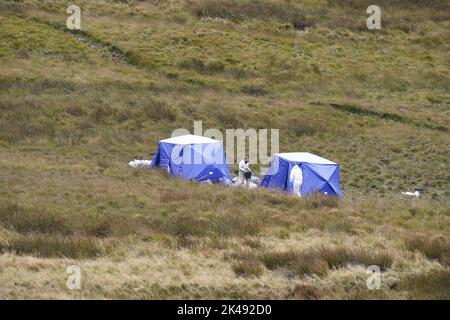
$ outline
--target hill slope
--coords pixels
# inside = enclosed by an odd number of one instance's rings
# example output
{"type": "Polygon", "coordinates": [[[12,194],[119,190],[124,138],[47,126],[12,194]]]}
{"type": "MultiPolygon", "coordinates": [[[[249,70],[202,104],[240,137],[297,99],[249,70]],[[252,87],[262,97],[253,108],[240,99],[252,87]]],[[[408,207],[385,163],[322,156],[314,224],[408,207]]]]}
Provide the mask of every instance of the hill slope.
{"type": "Polygon", "coordinates": [[[379,1],[382,9],[382,31],[365,31],[366,1],[199,0],[183,1],[77,1],[82,9],[82,33],[65,31],[66,1],[4,1],[0,1],[0,237],[2,298],[71,297],[150,298],[449,298],[449,189],[450,31],[449,7],[444,1],[379,1]],[[310,151],[340,163],[342,188],[347,199],[342,203],[321,199],[300,200],[276,193],[223,189],[219,187],[188,185],[157,172],[131,171],[124,165],[133,158],[150,158],[159,139],[169,136],[175,128],[191,129],[194,120],[202,120],[204,128],[279,128],[281,151],[310,151]],[[370,291],[365,287],[366,267],[374,263],[387,269],[383,277],[399,284],[391,287],[383,280],[382,290],[370,291]],[[65,267],[70,264],[80,264],[87,279],[81,293],[65,290],[65,267]],[[399,192],[421,186],[427,191],[421,199],[402,199],[399,192]]]}

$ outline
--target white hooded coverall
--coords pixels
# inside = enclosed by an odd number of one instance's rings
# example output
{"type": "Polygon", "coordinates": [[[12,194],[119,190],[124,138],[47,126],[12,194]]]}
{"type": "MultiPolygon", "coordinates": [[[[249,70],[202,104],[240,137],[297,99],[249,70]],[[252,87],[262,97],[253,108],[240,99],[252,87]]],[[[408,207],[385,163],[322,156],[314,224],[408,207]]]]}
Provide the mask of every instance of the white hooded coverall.
{"type": "Polygon", "coordinates": [[[301,197],[300,189],[303,181],[303,176],[302,171],[298,165],[295,165],[291,170],[289,181],[293,184],[293,193],[301,197]]]}

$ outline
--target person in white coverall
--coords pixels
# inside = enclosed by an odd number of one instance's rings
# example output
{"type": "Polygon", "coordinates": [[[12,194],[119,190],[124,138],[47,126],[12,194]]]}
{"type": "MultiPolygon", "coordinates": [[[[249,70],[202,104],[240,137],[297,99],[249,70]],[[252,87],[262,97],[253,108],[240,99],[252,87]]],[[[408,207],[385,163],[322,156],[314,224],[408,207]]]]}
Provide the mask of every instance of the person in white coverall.
{"type": "Polygon", "coordinates": [[[300,189],[303,181],[303,176],[302,171],[298,165],[295,165],[292,169],[290,175],[289,181],[293,184],[293,193],[298,196],[301,197],[300,189]]]}
{"type": "Polygon", "coordinates": [[[248,188],[250,184],[251,174],[251,168],[250,170],[249,165],[248,160],[249,162],[248,156],[244,156],[246,157],[244,159],[240,161],[239,166],[239,185],[246,184],[244,185],[248,188]]]}

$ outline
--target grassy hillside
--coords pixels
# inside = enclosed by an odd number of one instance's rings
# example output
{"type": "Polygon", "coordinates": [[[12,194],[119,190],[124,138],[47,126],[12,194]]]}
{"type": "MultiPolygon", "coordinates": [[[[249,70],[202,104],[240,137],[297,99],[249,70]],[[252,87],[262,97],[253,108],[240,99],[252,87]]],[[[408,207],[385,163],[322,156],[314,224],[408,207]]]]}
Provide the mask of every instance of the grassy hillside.
{"type": "Polygon", "coordinates": [[[0,0],[0,284],[0,298],[287,298],[296,299],[361,298],[449,298],[450,286],[450,173],[450,67],[450,7],[446,1],[382,0],[382,31],[367,31],[365,25],[367,1],[208,0],[76,1],[82,10],[82,32],[71,32],[65,29],[67,1],[0,0]],[[319,198],[299,199],[263,190],[249,191],[191,184],[173,179],[157,171],[130,170],[125,163],[135,158],[150,158],[160,139],[168,137],[175,128],[192,129],[194,120],[203,120],[203,128],[280,128],[280,151],[310,151],[340,163],[344,202],[319,198]],[[77,264],[83,269],[83,290],[71,291],[65,287],[67,265],[77,264]],[[374,263],[383,268],[382,290],[366,289],[366,267],[374,263]],[[402,199],[400,192],[422,186],[426,191],[420,199],[402,199]]]}

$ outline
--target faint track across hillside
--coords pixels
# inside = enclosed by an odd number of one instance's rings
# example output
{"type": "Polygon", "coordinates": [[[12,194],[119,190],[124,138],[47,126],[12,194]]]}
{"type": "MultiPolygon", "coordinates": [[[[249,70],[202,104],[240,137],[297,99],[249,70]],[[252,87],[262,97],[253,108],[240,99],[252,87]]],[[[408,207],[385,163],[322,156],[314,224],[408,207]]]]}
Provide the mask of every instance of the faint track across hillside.
{"type": "Polygon", "coordinates": [[[356,106],[348,104],[343,104],[331,103],[330,106],[337,110],[362,116],[366,116],[380,119],[392,121],[409,125],[420,128],[424,128],[437,131],[448,132],[448,128],[444,126],[438,125],[434,125],[429,123],[419,122],[393,113],[381,112],[377,111],[369,110],[356,106]]]}
{"type": "Polygon", "coordinates": [[[133,54],[119,47],[108,42],[98,38],[86,31],[78,30],[71,30],[67,29],[65,25],[60,23],[54,22],[49,22],[36,17],[32,17],[34,21],[39,23],[44,24],[53,29],[59,31],[63,31],[68,33],[74,36],[78,41],[82,42],[92,49],[96,50],[107,49],[115,61],[120,61],[134,66],[141,67],[145,67],[137,61],[133,54]]]}

